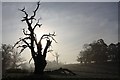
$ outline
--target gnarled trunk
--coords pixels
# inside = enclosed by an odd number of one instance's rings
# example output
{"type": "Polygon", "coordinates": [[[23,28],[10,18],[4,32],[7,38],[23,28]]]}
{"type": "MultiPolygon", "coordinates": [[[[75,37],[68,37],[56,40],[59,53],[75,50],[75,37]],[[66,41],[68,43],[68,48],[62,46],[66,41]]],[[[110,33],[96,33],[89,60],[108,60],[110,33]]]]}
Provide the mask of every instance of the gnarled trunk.
{"type": "Polygon", "coordinates": [[[47,62],[46,61],[43,57],[42,59],[42,56],[37,56],[34,61],[35,68],[34,73],[37,74],[43,75],[44,74],[44,70],[46,66],[47,62]]]}

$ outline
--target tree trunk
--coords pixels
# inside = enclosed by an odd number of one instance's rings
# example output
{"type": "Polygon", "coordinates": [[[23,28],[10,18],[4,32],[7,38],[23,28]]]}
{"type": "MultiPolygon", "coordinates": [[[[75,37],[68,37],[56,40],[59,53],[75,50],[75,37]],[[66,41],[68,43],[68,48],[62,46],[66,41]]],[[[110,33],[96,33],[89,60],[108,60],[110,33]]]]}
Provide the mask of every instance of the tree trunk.
{"type": "Polygon", "coordinates": [[[46,66],[47,63],[45,59],[41,56],[37,56],[35,59],[34,66],[35,64],[35,68],[34,73],[37,74],[43,75],[44,74],[44,70],[46,66]]]}

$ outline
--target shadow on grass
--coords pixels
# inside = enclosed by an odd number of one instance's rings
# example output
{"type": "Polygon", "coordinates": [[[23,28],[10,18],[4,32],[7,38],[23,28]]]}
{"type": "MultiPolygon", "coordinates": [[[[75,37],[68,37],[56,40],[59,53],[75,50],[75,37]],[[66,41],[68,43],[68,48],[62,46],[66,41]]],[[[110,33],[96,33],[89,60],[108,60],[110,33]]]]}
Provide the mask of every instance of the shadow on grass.
{"type": "Polygon", "coordinates": [[[30,74],[28,75],[24,75],[19,77],[14,75],[15,76],[8,76],[1,79],[4,80],[120,80],[120,79],[116,78],[85,78],[71,77],[73,78],[69,77],[65,77],[67,76],[63,77],[61,75],[57,75],[62,77],[57,78],[59,77],[52,77],[48,75],[45,74],[41,76],[42,75],[38,75],[30,74]]]}
{"type": "Polygon", "coordinates": [[[17,76],[14,74],[14,76],[5,76],[1,79],[4,80],[47,80],[51,78],[47,75],[37,75],[31,74],[27,75],[17,76]]]}

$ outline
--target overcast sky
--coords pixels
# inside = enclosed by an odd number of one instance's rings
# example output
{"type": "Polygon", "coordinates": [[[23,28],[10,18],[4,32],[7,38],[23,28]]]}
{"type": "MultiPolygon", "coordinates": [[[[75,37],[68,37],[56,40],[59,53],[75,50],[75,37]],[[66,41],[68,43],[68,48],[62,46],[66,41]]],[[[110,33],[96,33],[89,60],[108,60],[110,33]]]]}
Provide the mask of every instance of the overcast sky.
{"type": "MultiPolygon", "coordinates": [[[[37,28],[36,33],[37,31],[37,35],[39,38],[42,34],[51,32],[56,32],[57,36],[55,37],[58,43],[57,44],[53,42],[53,47],[54,51],[53,53],[57,52],[60,54],[60,58],[59,56],[61,62],[65,62],[69,63],[76,62],[77,56],[82,48],[82,47],[84,44],[94,42],[92,41],[100,39],[102,38],[108,44],[113,43],[117,43],[118,41],[118,7],[117,2],[47,2],[43,3],[41,3],[41,6],[37,14],[37,18],[42,17],[41,22],[43,25],[41,28],[37,28]]],[[[24,14],[19,11],[18,12],[18,8],[23,8],[25,5],[27,12],[31,15],[36,6],[36,3],[28,3],[30,2],[25,3],[24,1],[24,3],[18,2],[20,3],[14,2],[15,3],[9,2],[4,2],[2,5],[2,34],[3,38],[2,38],[3,43],[14,45],[14,44],[19,38],[23,36],[22,33],[22,29],[26,27],[27,27],[25,23],[20,21],[24,15],[24,14]]],[[[31,58],[27,49],[23,54],[24,57],[29,60],[31,58]]],[[[54,60],[55,58],[50,54],[52,53],[48,53],[47,59],[50,60],[54,60]]]]}

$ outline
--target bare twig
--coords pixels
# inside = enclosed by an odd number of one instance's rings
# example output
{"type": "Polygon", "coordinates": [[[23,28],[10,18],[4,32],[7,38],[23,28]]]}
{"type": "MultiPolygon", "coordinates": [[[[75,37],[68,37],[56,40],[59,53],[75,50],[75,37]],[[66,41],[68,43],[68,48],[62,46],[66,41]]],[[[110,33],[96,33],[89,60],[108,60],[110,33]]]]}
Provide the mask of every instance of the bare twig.
{"type": "Polygon", "coordinates": [[[20,52],[19,53],[19,54],[23,52],[27,47],[23,47],[25,48],[22,48],[20,52]]]}
{"type": "Polygon", "coordinates": [[[34,18],[39,7],[40,6],[40,2],[38,2],[37,5],[36,9],[33,11],[33,15],[29,18],[31,19],[35,19],[34,18]]]}
{"type": "Polygon", "coordinates": [[[24,21],[28,19],[28,15],[26,11],[25,12],[25,7],[22,9],[17,9],[21,11],[25,14],[25,18],[24,16],[23,19],[20,21],[24,21]]]}
{"type": "Polygon", "coordinates": [[[17,48],[23,47],[21,48],[29,47],[26,45],[19,45],[17,48]]]}
{"type": "Polygon", "coordinates": [[[39,18],[33,29],[34,30],[37,26],[40,27],[43,25],[41,24],[39,24],[39,20],[40,20],[39,18]]]}
{"type": "Polygon", "coordinates": [[[57,42],[54,38],[53,36],[57,36],[55,34],[55,32],[52,34],[48,33],[50,34],[45,34],[40,38],[39,42],[41,42],[41,40],[46,38],[46,39],[50,40],[50,38],[56,42],[57,44],[57,42]]]}
{"type": "Polygon", "coordinates": [[[23,31],[24,35],[29,35],[31,34],[27,34],[27,30],[26,32],[24,28],[23,31]]]}
{"type": "Polygon", "coordinates": [[[33,58],[31,57],[30,61],[29,59],[29,65],[30,63],[31,62],[33,58]]]}

